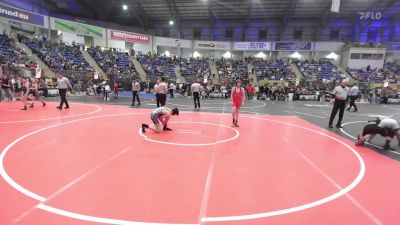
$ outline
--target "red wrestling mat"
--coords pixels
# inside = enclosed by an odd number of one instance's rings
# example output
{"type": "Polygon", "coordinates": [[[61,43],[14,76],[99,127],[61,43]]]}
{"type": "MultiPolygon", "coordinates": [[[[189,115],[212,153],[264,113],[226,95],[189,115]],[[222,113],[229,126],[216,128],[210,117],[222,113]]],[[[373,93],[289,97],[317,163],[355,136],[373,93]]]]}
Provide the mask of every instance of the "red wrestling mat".
{"type": "Polygon", "coordinates": [[[180,117],[171,117],[170,126],[174,131],[155,134],[150,131],[143,134],[139,130],[141,122],[150,123],[149,110],[141,110],[118,106],[72,104],[68,114],[56,110],[54,104],[45,108],[38,107],[23,113],[6,111],[18,107],[14,103],[0,104],[1,121],[9,121],[0,125],[1,173],[0,186],[0,224],[36,225],[151,224],[361,224],[399,224],[400,192],[400,163],[392,160],[363,147],[356,147],[349,141],[295,117],[241,115],[239,128],[230,128],[231,118],[228,114],[181,112],[180,117]],[[61,118],[48,120],[45,115],[61,118]]]}

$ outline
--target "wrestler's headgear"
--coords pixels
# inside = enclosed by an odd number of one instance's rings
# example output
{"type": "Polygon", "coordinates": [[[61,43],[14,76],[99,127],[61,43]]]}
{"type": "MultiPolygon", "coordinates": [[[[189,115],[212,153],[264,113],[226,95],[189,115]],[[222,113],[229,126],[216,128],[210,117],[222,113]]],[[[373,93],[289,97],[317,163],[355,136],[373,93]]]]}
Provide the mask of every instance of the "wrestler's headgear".
{"type": "Polygon", "coordinates": [[[172,111],[172,115],[176,115],[179,116],[179,109],[177,108],[173,108],[172,111]]]}

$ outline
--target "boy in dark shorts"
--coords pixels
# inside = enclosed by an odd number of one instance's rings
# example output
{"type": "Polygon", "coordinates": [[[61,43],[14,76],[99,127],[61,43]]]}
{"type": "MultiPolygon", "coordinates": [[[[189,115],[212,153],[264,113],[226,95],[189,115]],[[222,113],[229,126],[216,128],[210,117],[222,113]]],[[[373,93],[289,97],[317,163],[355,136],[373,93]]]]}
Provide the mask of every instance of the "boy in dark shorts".
{"type": "Polygon", "coordinates": [[[142,124],[142,132],[145,133],[147,128],[148,129],[155,131],[153,132],[159,133],[163,131],[171,131],[172,129],[167,126],[169,120],[172,114],[173,115],[179,115],[179,109],[177,108],[170,109],[166,107],[160,107],[152,111],[150,117],[153,123],[152,125],[142,124]],[[163,126],[163,128],[161,128],[160,122],[163,126]]]}
{"type": "Polygon", "coordinates": [[[390,130],[379,126],[375,123],[371,124],[367,124],[363,129],[363,131],[362,135],[358,135],[357,142],[356,140],[355,145],[359,146],[364,144],[365,141],[369,140],[377,134],[381,135],[381,136],[385,137],[386,140],[384,148],[386,150],[390,150],[390,142],[394,135],[394,133],[390,130]]]}

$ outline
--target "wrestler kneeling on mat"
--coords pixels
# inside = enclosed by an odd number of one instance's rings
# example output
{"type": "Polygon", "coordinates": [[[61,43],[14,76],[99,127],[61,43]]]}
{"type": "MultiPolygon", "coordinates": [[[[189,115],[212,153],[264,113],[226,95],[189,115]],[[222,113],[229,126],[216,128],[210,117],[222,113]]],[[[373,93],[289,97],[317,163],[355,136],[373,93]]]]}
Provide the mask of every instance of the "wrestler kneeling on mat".
{"type": "Polygon", "coordinates": [[[159,107],[151,112],[151,116],[150,117],[153,123],[152,125],[142,124],[142,132],[145,133],[147,128],[148,129],[155,131],[153,132],[159,133],[163,131],[171,131],[172,129],[167,126],[171,115],[179,115],[179,109],[177,108],[170,109],[166,107],[159,107]],[[160,124],[160,122],[163,126],[162,128],[160,124]]]}
{"type": "Polygon", "coordinates": [[[379,126],[375,123],[371,124],[367,124],[363,129],[363,131],[362,135],[358,135],[357,142],[356,140],[355,145],[359,146],[364,144],[364,142],[368,140],[369,141],[377,134],[379,134],[384,137],[385,137],[386,140],[384,148],[386,150],[390,150],[390,142],[394,134],[390,129],[384,128],[379,126]]]}
{"type": "MultiPolygon", "coordinates": [[[[390,132],[389,135],[393,138],[395,134],[396,136],[400,147],[400,126],[398,122],[394,119],[390,118],[378,118],[375,120],[371,120],[367,122],[375,124],[382,128],[386,129],[390,132]]],[[[390,140],[391,139],[387,138],[384,149],[390,149],[390,140]]],[[[368,141],[371,141],[372,139],[375,135],[371,135],[371,137],[369,137],[368,141]]]]}

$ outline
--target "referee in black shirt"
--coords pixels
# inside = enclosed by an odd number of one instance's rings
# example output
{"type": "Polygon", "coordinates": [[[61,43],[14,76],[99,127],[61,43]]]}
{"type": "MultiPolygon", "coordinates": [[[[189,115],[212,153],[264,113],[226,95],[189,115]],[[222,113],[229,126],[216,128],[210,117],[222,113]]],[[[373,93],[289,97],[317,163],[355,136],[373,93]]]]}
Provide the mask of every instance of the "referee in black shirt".
{"type": "Polygon", "coordinates": [[[332,98],[334,98],[334,105],[331,114],[329,122],[329,128],[333,128],[332,123],[333,125],[333,121],[336,116],[338,110],[340,110],[339,113],[339,119],[336,125],[336,128],[342,128],[341,123],[342,121],[345,108],[347,99],[347,96],[349,89],[347,86],[348,85],[348,81],[347,80],[343,80],[340,86],[335,87],[332,93],[332,98]]]}

